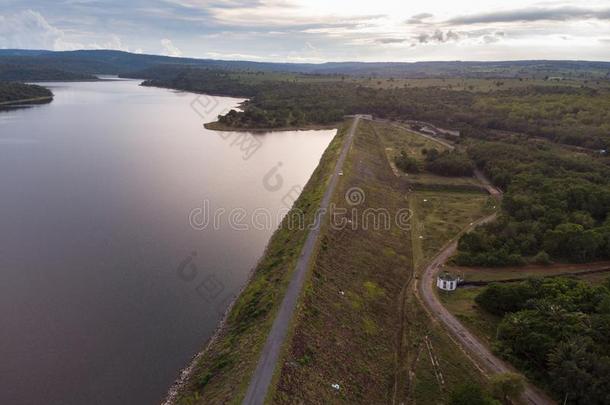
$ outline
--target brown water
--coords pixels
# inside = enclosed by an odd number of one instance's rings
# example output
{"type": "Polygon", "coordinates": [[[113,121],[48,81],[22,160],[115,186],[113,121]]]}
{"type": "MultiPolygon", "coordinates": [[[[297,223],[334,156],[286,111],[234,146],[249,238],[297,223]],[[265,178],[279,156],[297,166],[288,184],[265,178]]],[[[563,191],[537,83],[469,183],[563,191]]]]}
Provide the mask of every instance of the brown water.
{"type": "Polygon", "coordinates": [[[106,81],[91,83],[47,84],[57,96],[51,104],[0,113],[0,404],[158,404],[169,386],[214,330],[227,304],[245,281],[271,235],[275,222],[265,228],[249,219],[256,210],[279,215],[296,195],[292,187],[305,185],[335,131],[290,132],[256,135],[218,134],[201,127],[226,108],[235,107],[241,100],[226,98],[198,98],[192,94],[138,86],[138,81],[106,81]],[[209,207],[210,216],[222,208],[226,209],[218,224],[202,230],[202,207],[209,207]],[[230,226],[227,216],[231,210],[242,207],[245,218],[230,226]]]}

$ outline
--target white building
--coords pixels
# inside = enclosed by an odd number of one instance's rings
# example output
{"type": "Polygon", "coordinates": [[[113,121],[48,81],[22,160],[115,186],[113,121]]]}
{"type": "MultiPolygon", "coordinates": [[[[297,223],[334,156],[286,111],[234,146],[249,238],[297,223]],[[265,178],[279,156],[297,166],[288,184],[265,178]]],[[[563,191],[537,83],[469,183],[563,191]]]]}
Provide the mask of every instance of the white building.
{"type": "Polygon", "coordinates": [[[459,283],[459,278],[447,272],[442,272],[444,273],[439,274],[437,278],[437,286],[440,290],[447,291],[453,291],[457,289],[458,281],[459,283]]]}

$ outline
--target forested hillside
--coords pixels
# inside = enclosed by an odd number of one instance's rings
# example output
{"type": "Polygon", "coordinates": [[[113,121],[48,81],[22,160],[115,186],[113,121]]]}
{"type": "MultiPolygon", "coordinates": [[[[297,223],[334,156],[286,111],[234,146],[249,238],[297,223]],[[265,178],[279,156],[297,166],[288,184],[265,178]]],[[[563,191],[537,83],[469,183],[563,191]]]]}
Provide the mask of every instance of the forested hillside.
{"type": "Polygon", "coordinates": [[[53,95],[51,91],[43,87],[35,85],[28,85],[20,83],[8,82],[0,82],[0,103],[4,103],[23,100],[51,98],[53,95]]]}
{"type": "Polygon", "coordinates": [[[50,68],[39,66],[29,66],[10,64],[0,64],[0,81],[36,82],[45,81],[68,81],[91,80],[97,80],[96,76],[80,73],[75,73],[52,68],[50,68]]]}

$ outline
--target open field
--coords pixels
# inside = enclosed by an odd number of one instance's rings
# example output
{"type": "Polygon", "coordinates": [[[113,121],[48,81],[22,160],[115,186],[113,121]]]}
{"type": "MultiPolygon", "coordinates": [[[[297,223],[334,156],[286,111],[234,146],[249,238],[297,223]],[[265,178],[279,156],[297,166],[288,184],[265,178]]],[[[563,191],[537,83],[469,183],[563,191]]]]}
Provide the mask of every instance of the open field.
{"type": "MultiPolygon", "coordinates": [[[[177,404],[203,404],[240,403],[259,357],[260,351],[264,343],[306,237],[307,229],[291,229],[287,226],[282,226],[273,235],[262,258],[255,270],[250,281],[236,300],[218,334],[196,361],[192,373],[178,393],[177,404]]],[[[325,152],[320,163],[293,208],[303,213],[306,222],[312,221],[336,162],[345,135],[349,127],[349,123],[342,127],[325,152]]]]}
{"type": "Polygon", "coordinates": [[[439,291],[438,293],[442,302],[453,315],[473,333],[483,341],[487,347],[491,347],[496,334],[497,327],[502,318],[488,313],[483,310],[475,303],[474,299],[483,289],[479,287],[460,288],[452,293],[439,291]]]}
{"type": "Polygon", "coordinates": [[[415,266],[419,267],[429,260],[450,240],[456,237],[464,229],[476,220],[492,213],[497,204],[488,194],[479,193],[437,191],[417,191],[412,194],[409,200],[411,209],[413,213],[413,249],[415,266]]]}

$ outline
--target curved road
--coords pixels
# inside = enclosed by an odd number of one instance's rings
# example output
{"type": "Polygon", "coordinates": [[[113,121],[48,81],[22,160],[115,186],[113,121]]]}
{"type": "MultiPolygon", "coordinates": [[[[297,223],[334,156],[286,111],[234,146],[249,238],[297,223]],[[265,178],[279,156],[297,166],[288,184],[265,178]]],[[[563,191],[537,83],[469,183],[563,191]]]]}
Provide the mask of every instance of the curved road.
{"type": "Polygon", "coordinates": [[[339,175],[352,143],[356,129],[361,117],[356,116],[345,140],[329,184],[324,194],[318,211],[316,215],[315,227],[311,229],[304,244],[291,279],[262,351],[242,404],[251,405],[263,405],[280,355],[281,349],[286,337],[295,308],[306,277],[325,214],[328,209],[339,179],[339,175]]]}
{"type": "MultiPolygon", "coordinates": [[[[479,365],[492,374],[510,372],[516,372],[513,368],[492,354],[487,347],[483,344],[458,321],[440,302],[435,290],[435,278],[439,268],[457,251],[457,240],[454,240],[441,251],[424,270],[418,286],[419,295],[431,315],[442,323],[459,343],[476,361],[479,365]]],[[[531,384],[527,383],[522,397],[526,404],[554,404],[555,402],[549,398],[541,391],[531,384]]],[[[493,221],[497,215],[495,214],[475,222],[469,229],[493,221]]]]}

